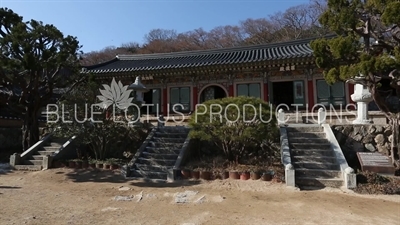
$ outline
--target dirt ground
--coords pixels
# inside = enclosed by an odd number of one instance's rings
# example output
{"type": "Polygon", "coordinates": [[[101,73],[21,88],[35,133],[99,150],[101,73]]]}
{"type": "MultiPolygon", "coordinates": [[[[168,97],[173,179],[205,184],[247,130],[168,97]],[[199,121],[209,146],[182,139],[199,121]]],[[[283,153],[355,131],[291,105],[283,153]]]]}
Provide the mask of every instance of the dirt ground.
{"type": "Polygon", "coordinates": [[[98,171],[76,170],[62,168],[43,171],[33,172],[12,171],[0,173],[0,224],[187,224],[342,224],[400,224],[400,196],[382,196],[360,195],[353,192],[336,189],[327,189],[308,191],[300,191],[294,188],[289,188],[281,184],[262,181],[221,180],[196,182],[188,181],[163,185],[138,181],[126,180],[116,173],[108,171],[98,171]]]}

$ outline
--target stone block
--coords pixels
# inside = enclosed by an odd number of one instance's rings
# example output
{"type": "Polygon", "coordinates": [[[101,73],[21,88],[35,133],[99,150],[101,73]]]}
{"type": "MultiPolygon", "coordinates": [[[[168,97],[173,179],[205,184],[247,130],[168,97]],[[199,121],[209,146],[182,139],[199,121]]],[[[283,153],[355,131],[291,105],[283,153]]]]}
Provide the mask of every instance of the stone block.
{"type": "Polygon", "coordinates": [[[376,144],[379,145],[384,145],[385,139],[384,135],[383,134],[379,134],[377,135],[376,135],[374,139],[376,144]]]}
{"type": "Polygon", "coordinates": [[[13,167],[16,165],[20,164],[20,154],[16,153],[14,153],[14,154],[10,156],[10,165],[13,167]]]}

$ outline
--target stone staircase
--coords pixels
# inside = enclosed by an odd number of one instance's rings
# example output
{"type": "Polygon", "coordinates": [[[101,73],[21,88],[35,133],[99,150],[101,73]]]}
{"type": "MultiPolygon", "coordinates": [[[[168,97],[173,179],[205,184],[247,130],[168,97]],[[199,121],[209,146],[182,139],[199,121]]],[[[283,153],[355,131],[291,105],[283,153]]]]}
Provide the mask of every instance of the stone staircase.
{"type": "Polygon", "coordinates": [[[287,131],[291,156],[291,160],[295,170],[295,181],[296,185],[302,188],[311,187],[330,187],[339,188],[344,184],[340,167],[336,160],[335,153],[331,148],[330,143],[326,138],[326,134],[325,134],[322,126],[315,126],[313,127],[288,127],[287,131]]]}
{"type": "Polygon", "coordinates": [[[43,168],[43,158],[47,155],[53,155],[56,151],[60,149],[61,147],[68,139],[64,138],[52,138],[51,141],[45,142],[43,146],[39,148],[29,156],[25,159],[21,160],[18,165],[12,166],[17,170],[31,170],[33,171],[38,170],[42,170],[43,168]]]}
{"type": "Polygon", "coordinates": [[[173,127],[166,126],[157,128],[154,134],[145,145],[146,145],[142,152],[137,153],[137,158],[134,158],[134,164],[130,168],[129,178],[139,178],[163,180],[167,180],[168,174],[168,170],[173,169],[180,153],[181,153],[184,143],[189,133],[189,129],[184,127],[173,127]]]}

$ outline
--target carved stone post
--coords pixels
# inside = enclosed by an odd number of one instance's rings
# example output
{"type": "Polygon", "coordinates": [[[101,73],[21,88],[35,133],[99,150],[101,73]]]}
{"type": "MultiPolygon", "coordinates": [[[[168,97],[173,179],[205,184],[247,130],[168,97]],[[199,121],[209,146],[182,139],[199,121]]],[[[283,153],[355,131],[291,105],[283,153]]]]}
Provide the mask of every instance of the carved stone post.
{"type": "Polygon", "coordinates": [[[357,117],[353,122],[353,124],[369,124],[373,122],[368,118],[368,103],[372,101],[373,100],[372,95],[369,90],[365,82],[363,77],[360,77],[356,80],[351,82],[355,83],[355,87],[354,94],[351,95],[351,99],[355,102],[357,103],[357,117]]]}

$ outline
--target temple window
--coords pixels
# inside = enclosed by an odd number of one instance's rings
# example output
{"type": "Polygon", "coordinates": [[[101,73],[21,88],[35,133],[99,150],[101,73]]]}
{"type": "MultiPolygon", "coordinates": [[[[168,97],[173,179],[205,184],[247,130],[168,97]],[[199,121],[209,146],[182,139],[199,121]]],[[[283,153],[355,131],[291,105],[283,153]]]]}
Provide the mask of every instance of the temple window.
{"type": "Polygon", "coordinates": [[[252,97],[261,98],[261,90],[260,83],[251,83],[249,84],[238,84],[237,87],[237,96],[247,96],[252,97]]]}

